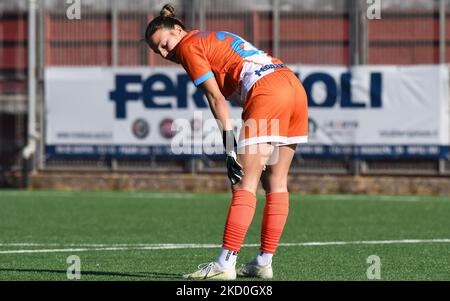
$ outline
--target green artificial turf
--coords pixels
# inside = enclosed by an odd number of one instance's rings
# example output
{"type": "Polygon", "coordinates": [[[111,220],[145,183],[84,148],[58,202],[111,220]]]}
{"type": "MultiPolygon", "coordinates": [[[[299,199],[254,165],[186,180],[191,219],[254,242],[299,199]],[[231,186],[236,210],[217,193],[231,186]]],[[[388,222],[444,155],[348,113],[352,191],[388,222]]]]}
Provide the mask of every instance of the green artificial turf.
{"type": "MultiPolygon", "coordinates": [[[[67,269],[72,265],[66,259],[73,254],[80,258],[82,280],[181,280],[180,275],[196,270],[198,264],[214,260],[218,253],[231,194],[143,192],[75,192],[0,190],[0,280],[67,280],[67,269]]],[[[341,195],[291,195],[290,214],[276,255],[273,260],[274,280],[367,280],[367,271],[371,264],[366,261],[370,255],[379,256],[381,265],[379,269],[381,280],[450,280],[450,198],[442,197],[341,195]]],[[[260,194],[256,213],[238,258],[238,265],[252,259],[257,254],[264,197],[260,194]]]]}

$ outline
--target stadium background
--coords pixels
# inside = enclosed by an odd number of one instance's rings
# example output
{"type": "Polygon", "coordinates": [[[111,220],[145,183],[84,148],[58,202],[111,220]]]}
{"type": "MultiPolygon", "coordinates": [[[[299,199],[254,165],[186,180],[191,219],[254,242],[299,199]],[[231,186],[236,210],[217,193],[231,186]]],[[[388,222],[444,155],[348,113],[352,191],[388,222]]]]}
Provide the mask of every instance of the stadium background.
{"type": "MultiPolygon", "coordinates": [[[[171,65],[149,51],[140,40],[147,22],[155,16],[166,1],[144,0],[123,1],[105,0],[80,0],[81,20],[68,20],[67,13],[70,4],[65,1],[47,0],[37,1],[7,0],[0,3],[0,185],[7,187],[57,188],[62,189],[166,190],[223,191],[228,189],[223,160],[205,157],[189,159],[162,159],[151,157],[138,159],[106,157],[96,158],[77,157],[66,158],[47,156],[45,148],[45,68],[50,67],[79,66],[90,67],[95,66],[110,67],[135,66],[158,67],[171,65]],[[29,3],[36,3],[35,27],[36,43],[31,45],[29,24],[30,10],[29,3]],[[36,141],[36,152],[28,159],[24,158],[24,148],[36,141]],[[30,67],[30,54],[35,60],[36,68],[30,67]],[[31,97],[36,99],[36,106],[29,107],[31,97]],[[36,76],[36,85],[30,84],[30,76],[36,76]],[[27,114],[35,108],[36,116],[27,114]]],[[[352,66],[365,65],[387,65],[406,66],[426,64],[447,64],[450,59],[448,43],[450,36],[449,1],[421,0],[381,0],[381,19],[368,19],[366,13],[370,3],[364,0],[266,0],[243,1],[194,0],[190,1],[171,1],[188,27],[206,30],[226,30],[245,37],[260,49],[279,57],[288,64],[352,66]]],[[[450,194],[450,162],[448,156],[407,158],[389,157],[363,159],[351,156],[331,157],[299,156],[293,164],[289,188],[295,192],[348,192],[402,194],[450,194]]]]}

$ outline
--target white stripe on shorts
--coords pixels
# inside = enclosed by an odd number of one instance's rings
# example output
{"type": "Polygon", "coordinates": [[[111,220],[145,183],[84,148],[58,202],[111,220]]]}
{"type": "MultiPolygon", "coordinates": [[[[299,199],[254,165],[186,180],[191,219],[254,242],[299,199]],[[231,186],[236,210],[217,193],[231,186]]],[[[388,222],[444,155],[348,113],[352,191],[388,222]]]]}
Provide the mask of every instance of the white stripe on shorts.
{"type": "Polygon", "coordinates": [[[238,149],[242,148],[246,146],[262,143],[271,143],[275,145],[276,146],[281,146],[285,145],[294,144],[307,143],[308,137],[309,136],[296,136],[292,137],[280,136],[262,136],[258,137],[253,137],[239,141],[237,147],[238,149]]]}

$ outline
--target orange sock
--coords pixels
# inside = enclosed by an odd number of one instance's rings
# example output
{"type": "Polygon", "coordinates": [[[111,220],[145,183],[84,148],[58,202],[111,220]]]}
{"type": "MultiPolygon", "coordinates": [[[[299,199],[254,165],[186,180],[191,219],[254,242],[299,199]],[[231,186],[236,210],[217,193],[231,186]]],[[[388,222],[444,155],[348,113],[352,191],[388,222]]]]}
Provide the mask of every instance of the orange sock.
{"type": "Polygon", "coordinates": [[[287,219],[289,208],[289,192],[274,192],[266,194],[266,204],[263,213],[263,218],[261,232],[261,245],[260,250],[266,253],[274,254],[277,247],[283,231],[285,223],[287,219]]]}
{"type": "Polygon", "coordinates": [[[226,221],[223,240],[223,248],[237,252],[239,252],[245,237],[247,231],[253,218],[256,206],[256,196],[252,192],[242,189],[233,192],[233,196],[226,221]]]}

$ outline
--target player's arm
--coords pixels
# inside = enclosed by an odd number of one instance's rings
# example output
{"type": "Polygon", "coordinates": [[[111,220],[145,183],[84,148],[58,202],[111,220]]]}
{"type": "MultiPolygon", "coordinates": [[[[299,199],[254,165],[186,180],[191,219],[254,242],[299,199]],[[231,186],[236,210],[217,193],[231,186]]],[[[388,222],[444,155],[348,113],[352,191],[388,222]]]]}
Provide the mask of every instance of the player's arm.
{"type": "Polygon", "coordinates": [[[239,182],[242,178],[244,173],[241,165],[237,162],[236,149],[236,140],[235,140],[227,102],[219,88],[215,78],[211,77],[199,85],[203,90],[207,98],[212,113],[219,124],[219,128],[221,128],[223,132],[223,141],[227,157],[226,162],[227,164],[228,176],[232,184],[233,185],[239,182]]]}
{"type": "Polygon", "coordinates": [[[212,113],[216,119],[219,123],[219,127],[224,131],[228,131],[232,130],[232,126],[230,118],[228,106],[227,102],[225,98],[222,94],[214,77],[211,77],[200,85],[206,96],[212,113]]]}

